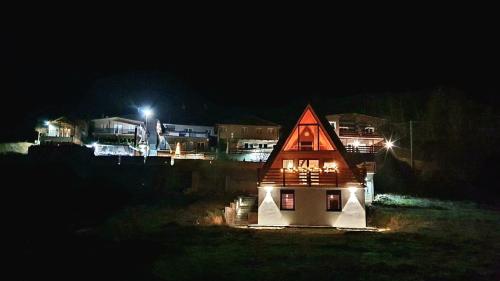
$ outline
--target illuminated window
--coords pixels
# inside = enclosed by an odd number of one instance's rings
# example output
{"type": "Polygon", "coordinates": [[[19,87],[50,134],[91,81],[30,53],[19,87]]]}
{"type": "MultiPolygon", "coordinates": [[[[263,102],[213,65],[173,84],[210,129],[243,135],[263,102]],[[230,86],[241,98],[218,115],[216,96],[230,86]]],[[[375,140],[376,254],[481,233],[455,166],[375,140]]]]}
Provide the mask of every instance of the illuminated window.
{"type": "Polygon", "coordinates": [[[280,193],[280,199],[281,197],[280,204],[280,209],[283,210],[295,210],[295,201],[294,190],[281,190],[280,193]]]}
{"type": "Polygon", "coordinates": [[[326,193],[326,197],[327,211],[341,211],[342,207],[341,200],[341,191],[339,190],[328,190],[326,193]]]}
{"type": "Polygon", "coordinates": [[[299,160],[298,161],[298,167],[305,168],[319,168],[319,160],[317,159],[301,159],[299,160]]]}
{"type": "Polygon", "coordinates": [[[323,168],[333,169],[337,168],[337,163],[335,161],[329,160],[327,161],[325,161],[324,164],[323,168]]]}
{"type": "Polygon", "coordinates": [[[256,131],[256,133],[260,135],[261,133],[262,135],[262,128],[257,128],[256,131]]]}
{"type": "Polygon", "coordinates": [[[267,130],[268,134],[272,135],[273,134],[273,130],[275,129],[271,128],[267,128],[267,130]]]}
{"type": "Polygon", "coordinates": [[[242,127],[242,134],[245,135],[247,134],[248,128],[246,127],[242,127]]]}
{"type": "Polygon", "coordinates": [[[285,159],[284,161],[283,159],[283,164],[282,168],[289,169],[293,169],[294,167],[294,160],[292,159],[285,159]]]}

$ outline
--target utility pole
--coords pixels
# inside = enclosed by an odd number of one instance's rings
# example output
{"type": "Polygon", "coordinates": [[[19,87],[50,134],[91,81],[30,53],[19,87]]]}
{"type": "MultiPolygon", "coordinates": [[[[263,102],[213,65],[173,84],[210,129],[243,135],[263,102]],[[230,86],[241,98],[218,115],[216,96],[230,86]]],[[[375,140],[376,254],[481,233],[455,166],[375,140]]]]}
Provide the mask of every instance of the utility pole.
{"type": "Polygon", "coordinates": [[[413,172],[413,165],[414,167],[413,158],[413,129],[412,131],[413,122],[414,121],[410,120],[410,154],[411,168],[413,172]]]}

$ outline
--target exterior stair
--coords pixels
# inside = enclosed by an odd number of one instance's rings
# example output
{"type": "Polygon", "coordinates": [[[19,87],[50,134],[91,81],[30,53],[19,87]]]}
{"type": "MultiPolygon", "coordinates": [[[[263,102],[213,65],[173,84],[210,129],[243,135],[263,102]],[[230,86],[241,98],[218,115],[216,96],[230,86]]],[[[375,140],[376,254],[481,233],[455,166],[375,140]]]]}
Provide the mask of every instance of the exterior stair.
{"type": "Polygon", "coordinates": [[[230,206],[225,208],[225,215],[226,223],[229,225],[241,226],[246,225],[253,223],[256,223],[257,205],[257,196],[239,196],[232,202],[231,202],[230,206]]]}

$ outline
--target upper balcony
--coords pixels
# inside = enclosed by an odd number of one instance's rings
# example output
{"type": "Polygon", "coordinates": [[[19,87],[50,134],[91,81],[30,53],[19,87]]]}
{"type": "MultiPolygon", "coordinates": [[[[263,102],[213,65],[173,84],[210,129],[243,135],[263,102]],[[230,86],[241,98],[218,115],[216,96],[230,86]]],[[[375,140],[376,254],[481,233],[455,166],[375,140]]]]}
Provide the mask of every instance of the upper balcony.
{"type": "Polygon", "coordinates": [[[209,136],[209,132],[205,132],[183,131],[166,131],[163,136],[182,137],[203,138],[208,138],[209,136]]]}
{"type": "MultiPolygon", "coordinates": [[[[272,168],[264,171],[258,170],[258,186],[280,186],[284,187],[289,186],[307,186],[311,187],[320,186],[327,187],[342,187],[349,183],[357,183],[358,181],[356,177],[350,169],[332,169],[310,168],[300,169],[295,168],[289,169],[278,169],[272,168]]],[[[365,177],[365,171],[359,169],[360,176],[365,177]]]]}
{"type": "MultiPolygon", "coordinates": [[[[117,128],[94,128],[94,134],[111,135],[134,135],[135,133],[135,129],[117,128]]],[[[138,130],[137,134],[140,135],[141,133],[141,129],[138,129],[138,130]]]]}
{"type": "Polygon", "coordinates": [[[356,137],[375,138],[383,138],[383,136],[377,132],[373,131],[362,130],[358,130],[350,128],[339,128],[339,137],[356,137]]]}
{"type": "Polygon", "coordinates": [[[358,145],[360,146],[347,145],[346,147],[345,145],[346,152],[351,153],[359,153],[374,154],[381,150],[384,147],[381,145],[358,145]]]}

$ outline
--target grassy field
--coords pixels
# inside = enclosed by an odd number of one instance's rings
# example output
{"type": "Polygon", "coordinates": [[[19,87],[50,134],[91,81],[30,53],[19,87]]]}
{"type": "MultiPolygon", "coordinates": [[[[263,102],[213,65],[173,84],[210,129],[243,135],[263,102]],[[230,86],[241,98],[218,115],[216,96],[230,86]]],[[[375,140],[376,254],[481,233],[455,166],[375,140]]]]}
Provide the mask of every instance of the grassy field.
{"type": "Polygon", "coordinates": [[[447,202],[389,195],[381,195],[369,210],[369,225],[390,228],[385,232],[348,232],[331,229],[281,229],[271,230],[237,229],[211,223],[219,223],[220,210],[223,206],[222,202],[202,203],[193,202],[182,207],[165,204],[128,208],[115,215],[98,228],[83,236],[90,236],[113,245],[111,249],[120,248],[116,270],[131,280],[341,280],[500,280],[500,213],[496,210],[480,208],[471,203],[461,202],[447,202]]]}

